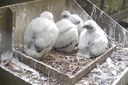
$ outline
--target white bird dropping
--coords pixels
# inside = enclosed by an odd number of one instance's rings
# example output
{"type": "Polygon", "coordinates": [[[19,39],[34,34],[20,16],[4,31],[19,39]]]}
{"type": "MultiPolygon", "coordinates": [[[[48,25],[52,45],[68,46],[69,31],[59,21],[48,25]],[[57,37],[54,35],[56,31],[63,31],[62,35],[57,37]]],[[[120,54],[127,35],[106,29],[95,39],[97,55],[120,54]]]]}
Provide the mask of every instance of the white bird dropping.
{"type": "Polygon", "coordinates": [[[56,23],[57,26],[59,30],[59,34],[55,44],[54,47],[55,49],[66,52],[73,52],[73,50],[75,50],[76,43],[78,42],[78,30],[74,24],[70,21],[67,19],[62,19],[56,23]]]}
{"type": "Polygon", "coordinates": [[[51,50],[53,45],[54,45],[58,35],[58,30],[56,24],[54,22],[53,18],[53,14],[50,12],[46,11],[42,13],[41,12],[40,17],[38,17],[31,21],[27,28],[26,29],[24,37],[24,41],[26,46],[25,50],[24,50],[26,54],[35,58],[39,58],[41,57],[51,50]]]}
{"type": "Polygon", "coordinates": [[[100,55],[104,52],[105,52],[108,45],[108,40],[106,35],[104,31],[100,28],[96,22],[92,20],[89,20],[85,22],[83,28],[86,28],[81,32],[79,41],[78,46],[78,50],[79,48],[78,52],[78,56],[80,56],[86,58],[92,58],[100,55]]]}

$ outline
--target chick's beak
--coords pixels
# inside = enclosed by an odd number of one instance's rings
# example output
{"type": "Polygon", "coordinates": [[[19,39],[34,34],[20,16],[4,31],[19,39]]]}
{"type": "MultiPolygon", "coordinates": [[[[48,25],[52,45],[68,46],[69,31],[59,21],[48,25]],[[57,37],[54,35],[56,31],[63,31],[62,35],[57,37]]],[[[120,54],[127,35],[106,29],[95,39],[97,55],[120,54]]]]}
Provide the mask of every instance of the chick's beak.
{"type": "Polygon", "coordinates": [[[89,25],[85,25],[81,28],[88,29],[93,29],[93,27],[89,25]]]}
{"type": "Polygon", "coordinates": [[[87,25],[84,25],[82,28],[86,29],[87,27],[87,25]]]}

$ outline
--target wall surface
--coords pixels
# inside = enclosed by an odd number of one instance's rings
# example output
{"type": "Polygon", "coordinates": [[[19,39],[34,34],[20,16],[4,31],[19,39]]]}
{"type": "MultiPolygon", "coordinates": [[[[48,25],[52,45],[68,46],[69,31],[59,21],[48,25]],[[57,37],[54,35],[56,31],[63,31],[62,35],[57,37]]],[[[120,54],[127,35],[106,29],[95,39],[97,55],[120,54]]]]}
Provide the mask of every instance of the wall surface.
{"type": "Polygon", "coordinates": [[[91,2],[97,6],[102,10],[112,17],[113,19],[119,22],[119,21],[123,21],[128,22],[128,0],[90,0],[91,2]]]}
{"type": "Polygon", "coordinates": [[[28,1],[33,1],[31,0],[0,0],[0,7],[3,6],[14,4],[20,3],[28,1]]]}

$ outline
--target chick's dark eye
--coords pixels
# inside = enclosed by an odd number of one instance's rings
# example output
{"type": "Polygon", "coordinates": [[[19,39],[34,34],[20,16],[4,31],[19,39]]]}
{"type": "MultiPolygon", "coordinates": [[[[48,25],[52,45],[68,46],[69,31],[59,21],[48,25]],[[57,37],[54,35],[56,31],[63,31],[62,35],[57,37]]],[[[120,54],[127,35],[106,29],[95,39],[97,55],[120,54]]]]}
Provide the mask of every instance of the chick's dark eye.
{"type": "Polygon", "coordinates": [[[92,29],[94,28],[90,25],[84,25],[83,28],[88,29],[92,29]]]}
{"type": "Polygon", "coordinates": [[[93,29],[93,27],[91,26],[89,26],[89,29],[93,29]]]}
{"type": "Polygon", "coordinates": [[[75,23],[78,24],[81,22],[79,21],[77,22],[75,23]]]}
{"type": "Polygon", "coordinates": [[[89,25],[86,25],[86,28],[90,28],[89,25]]]}
{"type": "Polygon", "coordinates": [[[64,19],[65,18],[69,17],[67,15],[63,15],[64,19]]]}
{"type": "Polygon", "coordinates": [[[41,49],[40,47],[35,45],[36,51],[37,53],[38,51],[38,53],[42,51],[42,47],[41,49]]]}

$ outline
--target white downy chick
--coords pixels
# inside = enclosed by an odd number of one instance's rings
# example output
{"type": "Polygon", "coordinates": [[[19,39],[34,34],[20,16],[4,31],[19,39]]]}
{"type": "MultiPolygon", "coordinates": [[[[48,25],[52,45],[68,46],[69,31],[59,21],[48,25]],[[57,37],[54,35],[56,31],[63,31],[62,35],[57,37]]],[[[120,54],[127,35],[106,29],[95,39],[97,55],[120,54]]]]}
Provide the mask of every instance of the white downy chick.
{"type": "Polygon", "coordinates": [[[80,32],[81,33],[84,22],[83,21],[77,14],[72,14],[68,11],[63,11],[61,14],[62,19],[63,18],[66,18],[70,20],[71,22],[77,26],[78,32],[80,36],[80,32]]]}
{"type": "Polygon", "coordinates": [[[80,37],[80,39],[78,45],[78,50],[79,48],[78,52],[78,56],[81,56],[85,58],[93,58],[100,55],[104,52],[105,52],[107,47],[108,47],[108,40],[106,35],[104,31],[100,28],[96,22],[92,20],[89,20],[85,22],[83,28],[86,28],[81,32],[80,37]]]}
{"type": "Polygon", "coordinates": [[[25,50],[24,50],[26,54],[35,58],[39,58],[41,57],[50,51],[55,43],[56,40],[58,35],[58,30],[56,24],[54,23],[53,14],[51,12],[47,11],[46,11],[42,13],[41,12],[40,17],[38,17],[31,21],[27,28],[25,32],[24,39],[25,44],[26,46],[25,50]]]}
{"type": "Polygon", "coordinates": [[[61,15],[62,19],[65,18],[69,19],[68,18],[72,15],[69,11],[62,11],[61,15]]]}
{"type": "Polygon", "coordinates": [[[67,19],[62,19],[56,23],[57,27],[58,27],[59,33],[58,37],[54,46],[55,49],[65,52],[73,52],[74,49],[75,51],[75,46],[78,41],[78,31],[76,27],[72,22],[67,19]]]}
{"type": "Polygon", "coordinates": [[[76,14],[72,14],[68,19],[77,26],[78,32],[80,36],[81,31],[82,33],[82,28],[84,24],[83,20],[76,14]]]}

